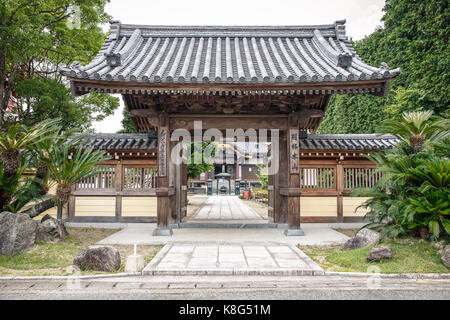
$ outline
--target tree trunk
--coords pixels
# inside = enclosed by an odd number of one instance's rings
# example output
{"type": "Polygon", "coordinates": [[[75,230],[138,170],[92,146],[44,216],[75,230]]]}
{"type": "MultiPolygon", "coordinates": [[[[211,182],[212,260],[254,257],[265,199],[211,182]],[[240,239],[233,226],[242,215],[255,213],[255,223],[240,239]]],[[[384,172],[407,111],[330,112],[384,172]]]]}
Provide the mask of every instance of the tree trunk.
{"type": "Polygon", "coordinates": [[[62,222],[62,218],[63,206],[62,204],[59,204],[57,208],[57,218],[58,222],[62,222]]]}
{"type": "Polygon", "coordinates": [[[24,211],[21,212],[27,214],[32,218],[33,218],[39,215],[43,212],[55,206],[55,197],[53,197],[51,198],[46,200],[39,203],[28,209],[24,211]]]}
{"type": "Polygon", "coordinates": [[[1,159],[2,161],[4,172],[4,178],[7,179],[15,175],[17,172],[19,168],[19,151],[17,150],[2,150],[0,154],[1,159]]]}

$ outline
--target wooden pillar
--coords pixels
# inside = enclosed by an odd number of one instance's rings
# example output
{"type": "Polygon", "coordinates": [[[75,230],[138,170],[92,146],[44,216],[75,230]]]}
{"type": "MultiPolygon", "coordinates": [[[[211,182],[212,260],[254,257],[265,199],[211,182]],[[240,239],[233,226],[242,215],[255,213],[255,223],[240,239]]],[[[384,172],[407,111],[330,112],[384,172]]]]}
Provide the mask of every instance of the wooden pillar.
{"type": "Polygon", "coordinates": [[[170,187],[171,178],[170,173],[171,169],[170,160],[170,135],[168,118],[167,114],[163,113],[159,115],[158,140],[158,185],[156,189],[157,201],[157,228],[153,231],[153,236],[172,236],[172,230],[169,225],[171,218],[171,211],[172,207],[170,203],[170,196],[174,194],[174,191],[170,187]]]}
{"type": "Polygon", "coordinates": [[[123,180],[123,167],[120,161],[119,161],[116,166],[115,171],[115,190],[116,194],[115,211],[116,220],[120,220],[122,213],[122,197],[120,194],[121,190],[122,192],[123,180]]]}
{"type": "MultiPolygon", "coordinates": [[[[273,219],[274,223],[287,223],[288,217],[288,202],[286,197],[282,195],[282,190],[288,188],[288,171],[289,171],[287,150],[288,146],[287,141],[287,135],[285,131],[280,131],[279,139],[278,162],[278,170],[275,174],[273,178],[273,184],[274,188],[273,197],[273,219]]],[[[278,155],[273,155],[276,157],[278,155]]]]}
{"type": "Polygon", "coordinates": [[[180,217],[180,222],[186,222],[187,210],[187,192],[188,190],[187,185],[188,181],[187,172],[187,164],[183,162],[181,165],[181,171],[180,169],[181,179],[181,188],[180,217]]]}
{"type": "MultiPolygon", "coordinates": [[[[187,164],[184,162],[188,160],[186,159],[175,165],[175,173],[176,171],[175,178],[175,201],[173,201],[176,205],[175,211],[176,215],[174,218],[177,223],[185,222],[186,218],[187,208],[186,209],[187,203],[187,164]]],[[[172,147],[177,143],[176,141],[172,147]]]]}
{"type": "Polygon", "coordinates": [[[335,179],[337,192],[337,222],[343,222],[343,202],[344,182],[344,170],[343,165],[341,160],[338,160],[335,179]]]}
{"type": "Polygon", "coordinates": [[[292,127],[288,130],[286,139],[287,143],[286,151],[287,155],[285,159],[281,157],[280,162],[285,162],[288,164],[287,177],[287,181],[283,182],[287,184],[287,188],[281,188],[280,192],[284,198],[288,205],[288,227],[285,231],[285,236],[301,236],[305,234],[300,227],[300,202],[301,190],[299,154],[300,142],[299,128],[292,127]]]}
{"type": "MultiPolygon", "coordinates": [[[[274,220],[274,206],[275,208],[274,202],[275,204],[274,197],[274,179],[275,175],[269,173],[268,178],[268,222],[273,224],[274,220]]],[[[268,155],[271,157],[267,158],[270,160],[269,166],[272,166],[274,161],[272,155],[272,145],[268,145],[268,155]]]]}

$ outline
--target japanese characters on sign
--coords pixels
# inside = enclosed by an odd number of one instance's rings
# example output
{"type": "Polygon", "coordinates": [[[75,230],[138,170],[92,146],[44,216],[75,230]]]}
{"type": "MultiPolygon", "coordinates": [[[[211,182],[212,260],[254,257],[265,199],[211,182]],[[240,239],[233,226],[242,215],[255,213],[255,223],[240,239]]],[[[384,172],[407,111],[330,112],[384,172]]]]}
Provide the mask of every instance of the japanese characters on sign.
{"type": "Polygon", "coordinates": [[[158,161],[159,165],[158,171],[159,169],[159,171],[158,175],[162,177],[166,176],[166,171],[167,165],[166,161],[167,143],[167,129],[165,128],[161,128],[159,132],[159,154],[158,152],[159,157],[158,161]]]}
{"type": "Polygon", "coordinates": [[[289,129],[289,155],[290,159],[289,164],[289,172],[292,174],[297,174],[300,172],[299,165],[299,133],[299,129],[289,129]]]}

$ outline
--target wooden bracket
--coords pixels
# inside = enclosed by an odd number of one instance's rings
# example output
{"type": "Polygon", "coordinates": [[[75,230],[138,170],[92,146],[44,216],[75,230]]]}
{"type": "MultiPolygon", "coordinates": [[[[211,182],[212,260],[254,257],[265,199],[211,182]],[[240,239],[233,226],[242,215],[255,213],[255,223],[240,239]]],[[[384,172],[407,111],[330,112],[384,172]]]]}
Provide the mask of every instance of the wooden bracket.
{"type": "Polygon", "coordinates": [[[173,196],[175,193],[175,188],[173,187],[169,187],[167,188],[156,188],[156,193],[157,197],[166,197],[173,196]]]}
{"type": "Polygon", "coordinates": [[[301,188],[280,188],[280,195],[288,197],[297,197],[301,196],[301,188]]]}

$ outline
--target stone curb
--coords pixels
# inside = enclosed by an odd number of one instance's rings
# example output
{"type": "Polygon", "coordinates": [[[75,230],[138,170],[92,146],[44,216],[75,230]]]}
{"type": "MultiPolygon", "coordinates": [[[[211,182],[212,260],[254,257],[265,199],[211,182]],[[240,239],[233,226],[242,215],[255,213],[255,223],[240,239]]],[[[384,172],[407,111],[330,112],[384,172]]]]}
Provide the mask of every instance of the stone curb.
{"type": "MultiPolygon", "coordinates": [[[[220,271],[220,273],[207,273],[208,270],[198,269],[196,270],[184,270],[187,272],[182,275],[261,275],[268,276],[275,275],[320,276],[330,276],[359,277],[378,276],[381,278],[416,279],[450,279],[450,274],[382,274],[345,272],[323,272],[310,270],[298,272],[302,270],[267,270],[263,272],[256,270],[213,270],[216,271],[220,271]],[[284,273],[280,275],[280,271],[284,273]]],[[[170,275],[174,270],[167,269],[165,270],[157,270],[157,273],[152,270],[148,270],[144,272],[111,274],[88,275],[76,277],[72,276],[46,276],[0,277],[0,281],[5,280],[58,280],[81,279],[109,278],[114,277],[140,276],[155,275],[170,275]]]]}
{"type": "Polygon", "coordinates": [[[80,279],[91,279],[100,278],[119,277],[136,276],[140,276],[143,274],[140,272],[136,272],[134,273],[128,273],[106,274],[91,275],[73,276],[29,276],[7,277],[0,277],[0,281],[5,280],[57,280],[80,279]]]}
{"type": "Polygon", "coordinates": [[[324,275],[324,271],[310,270],[288,269],[266,269],[262,270],[254,269],[256,270],[246,269],[186,269],[182,270],[178,269],[155,269],[143,271],[143,275],[162,276],[162,275],[181,276],[193,276],[197,275],[210,276],[256,276],[317,276],[324,275]]]}
{"type": "Polygon", "coordinates": [[[373,273],[369,273],[347,272],[325,272],[323,276],[337,276],[360,277],[374,277],[387,278],[410,279],[450,279],[450,273],[443,274],[439,273],[417,274],[413,273],[397,274],[373,273]]]}

